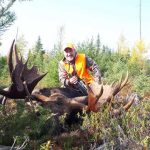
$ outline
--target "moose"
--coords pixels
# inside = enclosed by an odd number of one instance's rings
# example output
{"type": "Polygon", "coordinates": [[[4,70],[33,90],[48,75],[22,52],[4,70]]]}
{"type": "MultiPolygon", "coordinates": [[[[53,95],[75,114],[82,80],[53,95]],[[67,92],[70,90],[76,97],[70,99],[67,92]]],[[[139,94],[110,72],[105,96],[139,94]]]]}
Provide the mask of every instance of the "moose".
{"type": "MultiPolygon", "coordinates": [[[[37,101],[38,102],[40,102],[45,106],[49,105],[54,113],[61,115],[65,113],[70,113],[74,111],[81,111],[84,109],[87,111],[91,111],[98,112],[101,108],[103,105],[107,104],[110,108],[110,113],[114,115],[116,115],[120,114],[120,109],[121,108],[117,109],[112,108],[112,104],[114,100],[116,95],[122,90],[122,88],[126,86],[128,82],[128,72],[124,80],[121,78],[119,82],[114,84],[108,85],[110,84],[99,84],[95,83],[95,91],[91,91],[89,87],[88,90],[88,96],[76,95],[75,94],[70,92],[69,89],[63,88],[64,87],[47,88],[39,89],[35,89],[36,86],[39,82],[47,73],[41,75],[38,73],[38,69],[35,65],[30,69],[27,67],[28,59],[24,64],[22,58],[23,57],[19,58],[17,51],[15,40],[12,43],[8,56],[8,64],[11,81],[12,82],[10,86],[11,87],[9,87],[5,89],[0,89],[0,95],[4,96],[4,101],[8,98],[13,99],[33,99],[37,101]]],[[[134,101],[134,97],[131,97],[130,99],[122,108],[126,111],[130,108],[134,101]]]]}

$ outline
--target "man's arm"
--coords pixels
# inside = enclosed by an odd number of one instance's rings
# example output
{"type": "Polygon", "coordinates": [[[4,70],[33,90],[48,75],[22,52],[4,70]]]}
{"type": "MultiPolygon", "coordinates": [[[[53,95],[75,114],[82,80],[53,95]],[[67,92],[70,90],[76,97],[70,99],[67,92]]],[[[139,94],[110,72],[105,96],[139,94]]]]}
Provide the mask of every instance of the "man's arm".
{"type": "Polygon", "coordinates": [[[98,66],[95,62],[95,61],[90,58],[91,57],[86,56],[86,67],[93,73],[94,81],[98,82],[96,83],[101,83],[101,74],[100,70],[98,66]]]}

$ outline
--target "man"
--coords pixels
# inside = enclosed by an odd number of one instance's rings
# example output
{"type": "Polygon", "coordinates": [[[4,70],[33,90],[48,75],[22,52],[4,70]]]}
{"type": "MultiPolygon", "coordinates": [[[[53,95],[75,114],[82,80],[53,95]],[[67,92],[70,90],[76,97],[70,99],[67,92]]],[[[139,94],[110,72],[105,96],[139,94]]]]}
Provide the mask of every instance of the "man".
{"type": "Polygon", "coordinates": [[[100,83],[101,81],[101,74],[97,64],[90,58],[84,54],[78,54],[73,44],[72,43],[68,43],[65,47],[63,51],[64,51],[64,58],[59,63],[59,70],[58,68],[59,74],[59,79],[62,84],[66,87],[73,88],[71,89],[76,90],[82,93],[82,95],[87,95],[87,92],[85,92],[85,85],[86,84],[90,85],[95,81],[95,82],[100,83]],[[88,72],[90,71],[93,75],[92,75],[88,72]]]}
{"type": "MultiPolygon", "coordinates": [[[[96,95],[94,91],[96,91],[94,87],[95,87],[93,83],[98,82],[96,83],[100,83],[101,81],[101,74],[97,64],[90,58],[84,54],[78,54],[73,44],[72,43],[68,43],[64,48],[63,50],[64,52],[64,58],[59,63],[59,69],[58,67],[59,75],[59,79],[63,85],[67,88],[68,88],[67,92],[75,96],[87,96],[87,91],[85,84],[87,84],[88,84],[91,89],[94,93],[96,95]],[[93,77],[89,72],[90,70],[93,74],[93,77]]],[[[66,117],[65,121],[69,126],[75,123],[82,123],[82,117],[79,117],[82,116],[82,111],[77,110],[72,112],[66,117]],[[79,113],[81,114],[79,115],[77,115],[79,113]]]]}

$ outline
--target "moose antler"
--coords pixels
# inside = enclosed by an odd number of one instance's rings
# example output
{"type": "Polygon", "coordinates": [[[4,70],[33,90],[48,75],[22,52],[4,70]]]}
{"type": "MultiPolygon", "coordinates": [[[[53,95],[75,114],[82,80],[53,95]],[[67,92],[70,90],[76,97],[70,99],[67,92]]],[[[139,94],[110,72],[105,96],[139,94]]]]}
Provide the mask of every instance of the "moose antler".
{"type": "Polygon", "coordinates": [[[20,99],[22,99],[26,97],[26,93],[25,89],[23,85],[23,83],[25,80],[29,93],[31,93],[37,84],[47,73],[46,73],[42,75],[39,74],[38,71],[37,67],[34,66],[30,69],[27,68],[27,64],[28,60],[27,59],[26,63],[23,63],[22,58],[22,56],[20,60],[16,49],[15,40],[13,40],[9,53],[8,58],[8,63],[10,76],[12,84],[11,85],[8,90],[6,90],[0,89],[0,94],[9,98],[20,99]],[[13,51],[14,53],[14,61],[13,58],[13,51]]]}
{"type": "MultiPolygon", "coordinates": [[[[112,97],[113,97],[122,90],[123,87],[127,85],[128,81],[128,71],[125,78],[122,82],[122,77],[121,77],[119,82],[118,83],[114,85],[114,84],[109,85],[107,84],[103,85],[103,93],[99,99],[98,103],[99,102],[102,104],[109,103],[110,102],[112,97]]],[[[99,89],[99,87],[94,89],[97,89],[95,90],[99,89]]]]}
{"type": "Polygon", "coordinates": [[[108,107],[111,107],[109,109],[111,113],[115,115],[115,114],[119,114],[121,110],[121,108],[122,108],[126,111],[130,108],[134,101],[134,97],[130,98],[130,100],[126,105],[118,109],[113,109],[112,106],[112,100],[115,99],[115,95],[121,91],[123,87],[127,85],[128,81],[128,71],[124,80],[122,80],[122,77],[121,77],[119,82],[115,84],[110,84],[112,85],[107,84],[103,85],[104,84],[98,85],[100,84],[95,84],[95,83],[91,85],[91,89],[92,89],[94,94],[97,95],[98,90],[101,89],[100,92],[101,90],[100,94],[101,93],[100,97],[96,100],[96,96],[92,98],[90,98],[88,104],[89,102],[90,106],[89,109],[96,112],[100,109],[103,105],[108,103],[109,104],[108,107]],[[92,101],[90,100],[93,99],[92,101]]]}

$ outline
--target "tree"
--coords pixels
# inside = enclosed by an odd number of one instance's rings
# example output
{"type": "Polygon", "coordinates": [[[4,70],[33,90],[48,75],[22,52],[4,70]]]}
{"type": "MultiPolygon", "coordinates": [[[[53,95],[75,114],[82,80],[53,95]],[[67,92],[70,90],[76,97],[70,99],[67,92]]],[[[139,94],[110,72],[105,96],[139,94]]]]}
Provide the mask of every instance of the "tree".
{"type": "Polygon", "coordinates": [[[33,65],[33,64],[39,67],[40,70],[43,70],[44,64],[44,59],[45,51],[43,49],[43,44],[42,44],[40,36],[39,36],[37,41],[35,45],[32,49],[32,50],[29,51],[28,56],[30,59],[31,64],[30,62],[29,65],[33,65]]]}
{"type": "Polygon", "coordinates": [[[13,24],[16,19],[16,16],[14,12],[12,12],[9,10],[15,2],[16,0],[5,1],[7,0],[1,0],[0,3],[0,36],[13,24]]]}
{"type": "Polygon", "coordinates": [[[53,50],[59,51],[63,49],[63,45],[64,37],[65,27],[64,26],[60,26],[58,30],[58,34],[57,32],[58,36],[57,44],[54,45],[54,49],[53,50]]]}
{"type": "MultiPolygon", "coordinates": [[[[15,12],[11,11],[10,10],[10,9],[17,0],[0,0],[0,36],[13,24],[16,19],[16,15],[15,12]]],[[[26,0],[18,0],[21,1],[28,1],[26,0]]]]}
{"type": "Polygon", "coordinates": [[[27,40],[26,42],[24,35],[23,35],[19,36],[19,37],[16,42],[17,45],[17,49],[21,54],[23,57],[26,51],[27,44],[27,40]]]}
{"type": "Polygon", "coordinates": [[[43,45],[41,41],[41,37],[39,36],[35,46],[35,53],[38,54],[44,54],[43,45]]]}
{"type": "Polygon", "coordinates": [[[0,87],[5,86],[9,83],[10,80],[9,79],[8,69],[7,62],[7,57],[6,56],[2,56],[1,58],[0,56],[0,87]]]}
{"type": "Polygon", "coordinates": [[[118,47],[117,51],[119,54],[126,55],[129,53],[129,47],[126,45],[128,45],[126,41],[126,39],[123,34],[121,34],[118,41],[118,47]]]}
{"type": "Polygon", "coordinates": [[[131,63],[137,63],[143,68],[145,62],[145,58],[144,55],[147,51],[147,49],[143,40],[138,41],[136,42],[134,47],[133,48],[131,53],[131,57],[129,61],[129,63],[133,64],[131,63]]]}
{"type": "Polygon", "coordinates": [[[101,46],[100,35],[98,33],[96,43],[96,54],[99,54],[100,52],[101,46]]]}

